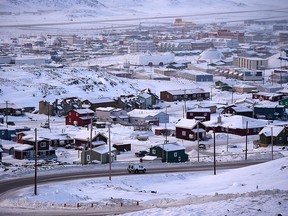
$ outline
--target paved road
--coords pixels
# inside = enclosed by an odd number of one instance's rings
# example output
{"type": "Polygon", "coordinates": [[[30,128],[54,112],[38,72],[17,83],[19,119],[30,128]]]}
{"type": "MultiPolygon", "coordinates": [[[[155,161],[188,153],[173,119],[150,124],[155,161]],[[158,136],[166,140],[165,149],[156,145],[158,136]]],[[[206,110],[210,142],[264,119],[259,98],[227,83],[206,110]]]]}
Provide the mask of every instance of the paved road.
{"type": "MultiPolygon", "coordinates": [[[[20,212],[18,207],[18,209],[13,209],[1,208],[1,203],[5,198],[9,197],[9,198],[13,197],[13,193],[17,193],[17,190],[21,188],[34,185],[34,177],[22,177],[18,178],[10,179],[8,180],[0,181],[0,215],[36,215],[34,214],[41,215],[98,215],[117,214],[126,212],[142,210],[143,207],[139,206],[136,206],[132,208],[116,208],[118,209],[109,208],[96,212],[92,210],[88,211],[85,209],[78,209],[74,210],[68,209],[52,209],[46,210],[26,208],[21,208],[20,212]]],[[[43,184],[47,183],[74,180],[78,179],[93,178],[97,178],[102,177],[109,176],[109,170],[103,170],[99,171],[92,170],[88,171],[81,171],[65,173],[59,173],[51,175],[43,174],[39,175],[37,179],[37,184],[43,184]]],[[[214,164],[212,163],[198,164],[200,163],[194,163],[192,164],[183,164],[179,165],[161,164],[151,167],[147,169],[147,174],[180,172],[186,172],[207,171],[211,170],[211,173],[214,173],[214,164]]],[[[217,162],[216,166],[216,170],[231,169],[238,168],[261,163],[268,161],[266,160],[248,160],[246,161],[224,162],[221,163],[217,162]]],[[[111,176],[117,176],[128,175],[128,174],[124,167],[122,168],[112,169],[111,176]]]]}

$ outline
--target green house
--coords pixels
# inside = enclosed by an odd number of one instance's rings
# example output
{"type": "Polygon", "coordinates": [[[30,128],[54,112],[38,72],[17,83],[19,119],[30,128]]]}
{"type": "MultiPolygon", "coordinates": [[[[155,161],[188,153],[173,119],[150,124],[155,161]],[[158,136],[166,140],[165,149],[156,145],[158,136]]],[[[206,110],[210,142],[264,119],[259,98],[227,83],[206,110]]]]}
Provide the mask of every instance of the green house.
{"type": "Polygon", "coordinates": [[[153,156],[157,156],[157,158],[162,158],[162,162],[176,163],[181,162],[185,162],[189,160],[188,158],[188,154],[185,153],[185,147],[175,142],[173,143],[165,143],[154,146],[150,148],[150,150],[149,155],[153,156]]]}
{"type": "Polygon", "coordinates": [[[275,145],[284,146],[284,145],[288,146],[288,128],[280,126],[266,126],[259,132],[259,136],[260,146],[265,147],[266,147],[271,144],[272,144],[272,136],[273,138],[273,145],[275,145]]]}
{"type": "Polygon", "coordinates": [[[286,108],[288,108],[288,98],[283,98],[285,99],[279,100],[279,105],[282,105],[286,108]]]}

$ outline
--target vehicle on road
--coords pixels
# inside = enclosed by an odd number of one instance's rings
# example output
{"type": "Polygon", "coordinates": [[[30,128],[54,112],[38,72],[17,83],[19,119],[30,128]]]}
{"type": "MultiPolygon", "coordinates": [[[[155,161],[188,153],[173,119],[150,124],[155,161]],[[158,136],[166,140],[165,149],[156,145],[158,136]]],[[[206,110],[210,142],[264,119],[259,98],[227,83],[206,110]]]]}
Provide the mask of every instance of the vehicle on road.
{"type": "Polygon", "coordinates": [[[142,173],[140,172],[144,173],[146,172],[146,168],[144,167],[142,163],[138,163],[136,164],[129,164],[127,170],[129,173],[142,173]]]}
{"type": "Polygon", "coordinates": [[[206,149],[206,145],[204,144],[199,144],[199,149],[201,150],[205,150],[206,149]]]}
{"type": "Polygon", "coordinates": [[[145,151],[141,151],[135,152],[135,156],[138,157],[144,157],[147,153],[148,155],[148,152],[144,150],[145,151]]]}

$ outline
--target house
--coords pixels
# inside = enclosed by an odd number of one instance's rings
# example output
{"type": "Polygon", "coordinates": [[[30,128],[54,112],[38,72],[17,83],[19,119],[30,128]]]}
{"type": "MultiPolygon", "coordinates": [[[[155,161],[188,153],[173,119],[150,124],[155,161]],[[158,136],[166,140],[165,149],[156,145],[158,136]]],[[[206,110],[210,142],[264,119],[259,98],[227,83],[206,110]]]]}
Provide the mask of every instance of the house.
{"type": "Polygon", "coordinates": [[[135,109],[127,113],[128,117],[129,115],[129,123],[134,124],[150,123],[154,124],[165,123],[169,123],[169,114],[166,113],[166,112],[159,110],[151,110],[135,109]]]}
{"type": "Polygon", "coordinates": [[[273,93],[259,92],[257,93],[253,93],[252,95],[252,99],[267,100],[274,102],[278,101],[283,99],[284,95],[283,94],[273,93]]]}
{"type": "Polygon", "coordinates": [[[83,127],[89,125],[94,118],[95,120],[95,115],[93,110],[89,109],[76,109],[68,112],[68,114],[65,118],[66,125],[70,125],[81,126],[83,127]]]}
{"type": "MultiPolygon", "coordinates": [[[[103,145],[87,150],[83,150],[81,153],[81,164],[86,164],[90,162],[96,161],[101,164],[109,163],[110,150],[108,145],[103,145]]],[[[115,159],[116,161],[116,156],[117,150],[113,147],[111,147],[111,161],[112,163],[115,159]]]]}
{"type": "Polygon", "coordinates": [[[216,134],[217,133],[226,133],[233,134],[241,136],[250,135],[255,135],[259,133],[268,123],[268,121],[264,120],[256,119],[244,116],[236,115],[226,117],[224,116],[220,116],[220,114],[216,120],[213,120],[215,119],[209,121],[203,122],[207,128],[207,130],[214,130],[216,134]]]}
{"type": "Polygon", "coordinates": [[[35,140],[35,136],[27,135],[22,137],[22,145],[20,145],[16,147],[14,147],[14,158],[17,159],[33,159],[35,156],[35,147],[37,142],[37,154],[39,158],[46,158],[44,159],[56,158],[56,154],[54,149],[51,148],[49,140],[39,137],[38,136],[35,140]]]}
{"type": "Polygon", "coordinates": [[[96,109],[96,116],[97,121],[116,123],[128,123],[128,120],[127,111],[123,110],[119,108],[111,107],[99,107],[97,108],[96,109]]]}
{"type": "Polygon", "coordinates": [[[13,103],[7,101],[3,103],[0,103],[0,114],[3,115],[7,115],[18,116],[23,114],[22,109],[23,108],[20,108],[16,105],[13,103]]]}
{"type": "Polygon", "coordinates": [[[80,99],[76,97],[70,97],[68,98],[64,98],[60,100],[56,99],[56,100],[52,102],[53,101],[48,102],[47,100],[43,100],[39,102],[39,114],[43,114],[53,116],[57,115],[58,116],[66,116],[70,110],[76,109],[80,109],[82,104],[80,99]]]}
{"type": "Polygon", "coordinates": [[[217,109],[217,106],[213,103],[207,101],[205,102],[201,102],[197,103],[197,107],[200,108],[207,109],[205,108],[210,109],[210,113],[213,114],[211,113],[216,113],[217,109]]]}
{"type": "Polygon", "coordinates": [[[41,137],[42,138],[46,139],[50,141],[50,146],[63,147],[64,147],[69,144],[73,144],[74,143],[74,139],[69,136],[67,135],[69,134],[62,133],[58,134],[52,133],[44,133],[46,134],[42,134],[41,137]]]}
{"type": "Polygon", "coordinates": [[[98,146],[107,144],[108,139],[104,134],[100,133],[95,134],[95,130],[93,133],[93,130],[89,129],[90,130],[81,130],[77,133],[75,134],[74,139],[75,146],[79,147],[83,147],[84,149],[96,147],[98,146]],[[91,143],[90,141],[91,139],[91,143]]]}
{"type": "Polygon", "coordinates": [[[157,156],[158,158],[162,158],[162,162],[174,163],[181,162],[185,162],[189,160],[188,155],[185,151],[185,147],[175,142],[173,143],[167,143],[159,144],[155,146],[152,146],[149,150],[149,155],[153,156],[157,156]]]}
{"type": "Polygon", "coordinates": [[[186,118],[189,119],[194,119],[204,121],[209,121],[210,119],[211,114],[211,110],[208,108],[193,108],[195,109],[187,110],[186,114],[186,118]]]}
{"type": "Polygon", "coordinates": [[[202,122],[195,119],[181,119],[181,120],[177,122],[175,126],[176,128],[176,138],[187,140],[198,140],[198,136],[199,138],[199,140],[205,140],[206,138],[206,127],[202,122]]]}
{"type": "Polygon", "coordinates": [[[53,102],[50,101],[49,103],[47,100],[43,100],[39,102],[39,112],[37,113],[42,114],[43,114],[51,116],[54,116],[55,115],[55,111],[53,102]]]}
{"type": "Polygon", "coordinates": [[[262,147],[266,147],[270,144],[272,144],[272,136],[273,138],[273,145],[288,145],[288,128],[286,127],[278,126],[274,126],[270,125],[265,127],[259,132],[259,145],[262,147]]]}
{"type": "Polygon", "coordinates": [[[265,83],[264,85],[262,84],[263,85],[258,85],[257,88],[259,92],[274,93],[276,93],[282,90],[283,88],[282,86],[278,84],[279,85],[271,85],[271,83],[265,83]]]}
{"type": "Polygon", "coordinates": [[[242,93],[251,93],[257,91],[257,87],[252,85],[244,84],[235,84],[237,85],[233,85],[233,88],[235,92],[242,93]]]}
{"type": "Polygon", "coordinates": [[[287,83],[288,81],[288,71],[286,70],[274,70],[270,76],[269,79],[272,83],[281,83],[279,84],[287,83]]]}
{"type": "Polygon", "coordinates": [[[0,126],[0,139],[7,140],[11,140],[16,141],[17,139],[17,133],[23,132],[26,131],[30,131],[30,128],[26,127],[10,126],[9,124],[8,128],[6,125],[5,127],[1,125],[0,126]]]}
{"type": "Polygon", "coordinates": [[[287,114],[285,110],[285,106],[281,105],[264,105],[266,106],[260,105],[255,105],[254,108],[254,118],[260,119],[275,120],[287,120],[287,114]]]}
{"type": "Polygon", "coordinates": [[[210,97],[210,93],[202,89],[184,89],[182,90],[175,90],[161,91],[160,94],[160,98],[161,100],[169,102],[187,100],[202,100],[209,99],[210,97]]]}
{"type": "Polygon", "coordinates": [[[140,104],[140,109],[145,109],[152,108],[153,103],[152,102],[152,96],[149,94],[145,92],[141,92],[138,96],[139,100],[141,105],[140,104]]]}
{"type": "Polygon", "coordinates": [[[82,107],[88,108],[94,111],[97,109],[95,108],[102,107],[116,107],[116,101],[114,99],[107,97],[102,97],[104,98],[87,99],[82,102],[82,107]]]}
{"type": "Polygon", "coordinates": [[[222,106],[223,111],[222,109],[221,114],[225,114],[238,115],[246,116],[252,118],[253,118],[253,109],[243,105],[231,105],[223,107],[222,106]]]}

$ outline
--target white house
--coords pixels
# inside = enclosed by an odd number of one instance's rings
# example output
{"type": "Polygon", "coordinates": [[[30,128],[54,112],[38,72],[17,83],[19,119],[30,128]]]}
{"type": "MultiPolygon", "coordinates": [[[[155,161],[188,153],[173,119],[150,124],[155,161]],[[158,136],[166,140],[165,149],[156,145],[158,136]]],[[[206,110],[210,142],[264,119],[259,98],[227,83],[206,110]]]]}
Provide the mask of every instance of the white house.
{"type": "Polygon", "coordinates": [[[126,55],[126,57],[131,65],[143,65],[147,66],[148,65],[153,66],[163,65],[174,62],[175,55],[172,53],[144,53],[142,54],[134,54],[126,55]]]}

